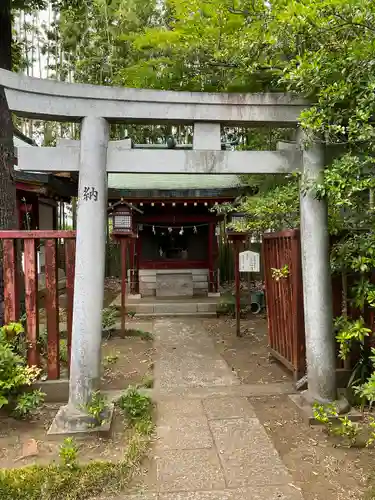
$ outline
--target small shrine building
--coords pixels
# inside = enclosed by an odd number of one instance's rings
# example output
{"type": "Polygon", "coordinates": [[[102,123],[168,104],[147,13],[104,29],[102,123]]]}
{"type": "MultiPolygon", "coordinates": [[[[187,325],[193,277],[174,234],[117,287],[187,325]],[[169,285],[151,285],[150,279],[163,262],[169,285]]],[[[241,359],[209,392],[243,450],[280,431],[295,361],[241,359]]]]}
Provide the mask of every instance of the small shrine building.
{"type": "Polygon", "coordinates": [[[121,206],[129,206],[132,213],[133,232],[135,236],[129,244],[128,279],[131,293],[145,297],[206,296],[211,293],[217,293],[219,281],[218,268],[218,238],[217,226],[221,218],[214,209],[215,204],[233,201],[240,193],[240,179],[235,175],[175,174],[152,174],[145,176],[134,174],[109,174],[108,179],[109,212],[113,212],[121,206]]]}

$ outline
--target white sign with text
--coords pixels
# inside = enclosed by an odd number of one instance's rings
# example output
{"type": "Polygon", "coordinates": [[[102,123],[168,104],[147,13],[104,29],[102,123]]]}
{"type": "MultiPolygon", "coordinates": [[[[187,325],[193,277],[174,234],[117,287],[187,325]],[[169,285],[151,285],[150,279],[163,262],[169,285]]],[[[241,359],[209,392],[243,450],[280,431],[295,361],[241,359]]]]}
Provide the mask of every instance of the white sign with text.
{"type": "Polygon", "coordinates": [[[239,257],[239,268],[240,272],[253,272],[257,273],[260,272],[260,257],[259,253],[254,252],[250,251],[243,251],[245,252],[240,252],[239,257]]]}

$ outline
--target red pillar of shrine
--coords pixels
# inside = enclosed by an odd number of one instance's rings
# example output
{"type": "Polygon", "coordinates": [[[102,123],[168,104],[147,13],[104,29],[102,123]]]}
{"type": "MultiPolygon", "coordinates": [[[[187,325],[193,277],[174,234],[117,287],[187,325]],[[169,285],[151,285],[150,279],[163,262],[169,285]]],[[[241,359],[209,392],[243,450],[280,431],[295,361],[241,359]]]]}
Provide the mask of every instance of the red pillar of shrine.
{"type": "Polygon", "coordinates": [[[208,291],[211,293],[215,291],[214,280],[214,260],[215,262],[214,255],[214,235],[215,227],[214,223],[209,223],[208,228],[208,253],[209,273],[208,271],[209,282],[208,291]]]}

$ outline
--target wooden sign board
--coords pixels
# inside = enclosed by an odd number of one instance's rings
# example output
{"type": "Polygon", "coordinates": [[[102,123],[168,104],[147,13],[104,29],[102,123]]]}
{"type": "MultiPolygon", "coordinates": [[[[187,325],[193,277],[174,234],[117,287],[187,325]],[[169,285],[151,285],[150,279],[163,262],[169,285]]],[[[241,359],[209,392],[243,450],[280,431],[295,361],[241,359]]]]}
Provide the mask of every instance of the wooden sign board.
{"type": "Polygon", "coordinates": [[[239,264],[240,272],[252,272],[256,273],[260,272],[260,257],[259,253],[254,252],[250,251],[244,251],[239,254],[239,264]]]}

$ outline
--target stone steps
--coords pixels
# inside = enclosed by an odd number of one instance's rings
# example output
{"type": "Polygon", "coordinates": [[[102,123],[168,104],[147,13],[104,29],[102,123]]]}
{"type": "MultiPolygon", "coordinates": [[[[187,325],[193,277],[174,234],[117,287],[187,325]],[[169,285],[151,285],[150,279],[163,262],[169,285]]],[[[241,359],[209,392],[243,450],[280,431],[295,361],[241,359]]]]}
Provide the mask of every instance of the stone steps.
{"type": "Polygon", "coordinates": [[[216,315],[217,307],[216,301],[210,302],[188,301],[164,301],[146,302],[141,301],[137,302],[127,303],[126,308],[127,312],[134,312],[138,316],[212,316],[216,315]]]}
{"type": "Polygon", "coordinates": [[[176,313],[136,313],[136,318],[148,318],[153,317],[151,318],[172,317],[192,317],[199,318],[212,317],[216,317],[218,313],[214,312],[194,312],[188,313],[184,312],[180,313],[178,312],[174,312],[176,313]]]}

